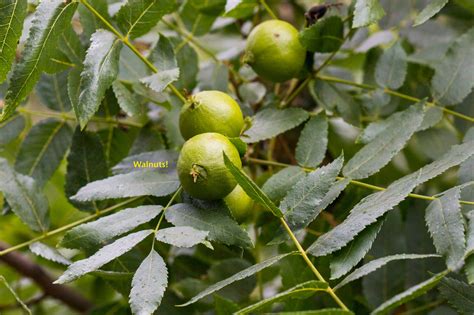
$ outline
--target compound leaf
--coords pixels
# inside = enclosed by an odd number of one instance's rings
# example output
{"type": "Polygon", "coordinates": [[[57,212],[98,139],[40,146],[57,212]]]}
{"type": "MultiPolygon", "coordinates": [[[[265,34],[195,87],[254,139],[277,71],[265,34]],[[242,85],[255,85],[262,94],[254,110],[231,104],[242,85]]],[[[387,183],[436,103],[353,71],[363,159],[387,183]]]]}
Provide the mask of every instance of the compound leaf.
{"type": "Polygon", "coordinates": [[[399,179],[388,186],[386,190],[374,193],[361,200],[351,211],[348,217],[340,224],[322,236],[308,248],[308,252],[316,256],[323,256],[336,251],[347,245],[352,240],[369,225],[377,221],[377,219],[405,199],[408,195],[416,186],[425,182],[434,177],[438,176],[448,169],[459,164],[474,154],[474,142],[472,141],[460,145],[456,145],[439,159],[427,165],[415,172],[399,179]]]}

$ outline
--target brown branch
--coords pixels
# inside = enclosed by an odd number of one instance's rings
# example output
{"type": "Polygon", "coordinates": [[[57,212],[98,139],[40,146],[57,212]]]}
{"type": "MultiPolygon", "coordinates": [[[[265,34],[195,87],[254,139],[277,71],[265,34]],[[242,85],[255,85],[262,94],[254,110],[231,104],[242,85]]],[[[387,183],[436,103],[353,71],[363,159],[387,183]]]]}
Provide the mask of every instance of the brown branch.
{"type": "MultiPolygon", "coordinates": [[[[89,310],[93,307],[93,304],[84,297],[81,294],[66,286],[62,285],[53,284],[54,278],[41,267],[30,260],[23,254],[16,252],[12,252],[0,257],[0,261],[2,261],[22,275],[31,279],[41,288],[46,295],[61,301],[73,309],[81,312],[85,312],[89,310]]],[[[7,244],[0,242],[0,251],[9,248],[7,244]]]]}

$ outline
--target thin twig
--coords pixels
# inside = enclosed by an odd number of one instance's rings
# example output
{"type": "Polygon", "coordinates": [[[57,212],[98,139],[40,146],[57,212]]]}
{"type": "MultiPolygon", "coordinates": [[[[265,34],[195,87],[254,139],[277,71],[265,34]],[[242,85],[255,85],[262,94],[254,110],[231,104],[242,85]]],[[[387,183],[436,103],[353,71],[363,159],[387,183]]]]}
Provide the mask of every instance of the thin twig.
{"type": "MultiPolygon", "coordinates": [[[[380,88],[378,86],[354,82],[352,81],[330,76],[318,75],[317,78],[324,81],[342,84],[356,87],[369,90],[376,90],[380,88]]],[[[437,107],[444,112],[470,122],[474,122],[474,118],[457,112],[436,104],[435,102],[427,102],[426,105],[432,107],[437,107]]],[[[420,102],[421,99],[396,91],[386,88],[382,89],[382,91],[387,94],[391,95],[414,102],[420,102]]]]}

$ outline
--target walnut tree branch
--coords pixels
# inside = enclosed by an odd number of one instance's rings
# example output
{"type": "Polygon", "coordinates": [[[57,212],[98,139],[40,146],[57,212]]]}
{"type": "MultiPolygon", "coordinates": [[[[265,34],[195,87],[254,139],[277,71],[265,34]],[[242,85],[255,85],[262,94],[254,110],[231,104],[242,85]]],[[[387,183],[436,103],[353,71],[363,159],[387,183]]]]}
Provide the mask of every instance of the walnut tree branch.
{"type": "MultiPolygon", "coordinates": [[[[93,307],[92,303],[80,294],[67,286],[53,284],[55,279],[46,271],[40,266],[33,262],[24,255],[17,252],[11,252],[0,257],[0,260],[22,275],[31,279],[42,289],[45,295],[59,300],[73,309],[81,312],[85,312],[89,310],[93,307]]],[[[7,244],[0,242],[0,251],[9,248],[7,244]]]]}

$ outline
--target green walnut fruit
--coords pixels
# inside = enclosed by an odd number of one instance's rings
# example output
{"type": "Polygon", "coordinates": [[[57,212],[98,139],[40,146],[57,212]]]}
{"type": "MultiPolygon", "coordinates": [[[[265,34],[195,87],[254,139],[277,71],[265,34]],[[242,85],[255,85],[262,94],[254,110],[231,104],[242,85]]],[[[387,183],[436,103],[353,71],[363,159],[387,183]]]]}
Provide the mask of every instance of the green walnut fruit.
{"type": "Polygon", "coordinates": [[[241,162],[239,153],[233,144],[223,135],[216,133],[204,133],[195,136],[185,142],[178,159],[177,168],[180,181],[184,190],[193,197],[205,200],[215,200],[224,198],[234,189],[237,184],[233,176],[224,164],[223,151],[236,166],[241,167],[241,162]]]}
{"type": "Polygon", "coordinates": [[[222,134],[228,137],[238,137],[244,125],[244,118],[240,107],[234,99],[225,93],[218,91],[202,91],[190,97],[183,107],[180,114],[179,123],[180,130],[182,135],[186,140],[198,134],[209,132],[214,132],[222,134]]]}
{"type": "Polygon", "coordinates": [[[254,206],[254,202],[245,192],[240,185],[237,185],[230,194],[225,197],[224,200],[226,204],[230,210],[234,218],[240,223],[245,222],[249,217],[250,219],[254,206]]]}
{"type": "Polygon", "coordinates": [[[306,56],[306,51],[299,40],[299,33],[292,25],[286,22],[278,20],[270,20],[260,24],[253,29],[249,35],[246,46],[246,50],[243,61],[248,63],[258,75],[267,80],[275,82],[283,82],[296,76],[301,70],[304,64],[306,56]]]}

